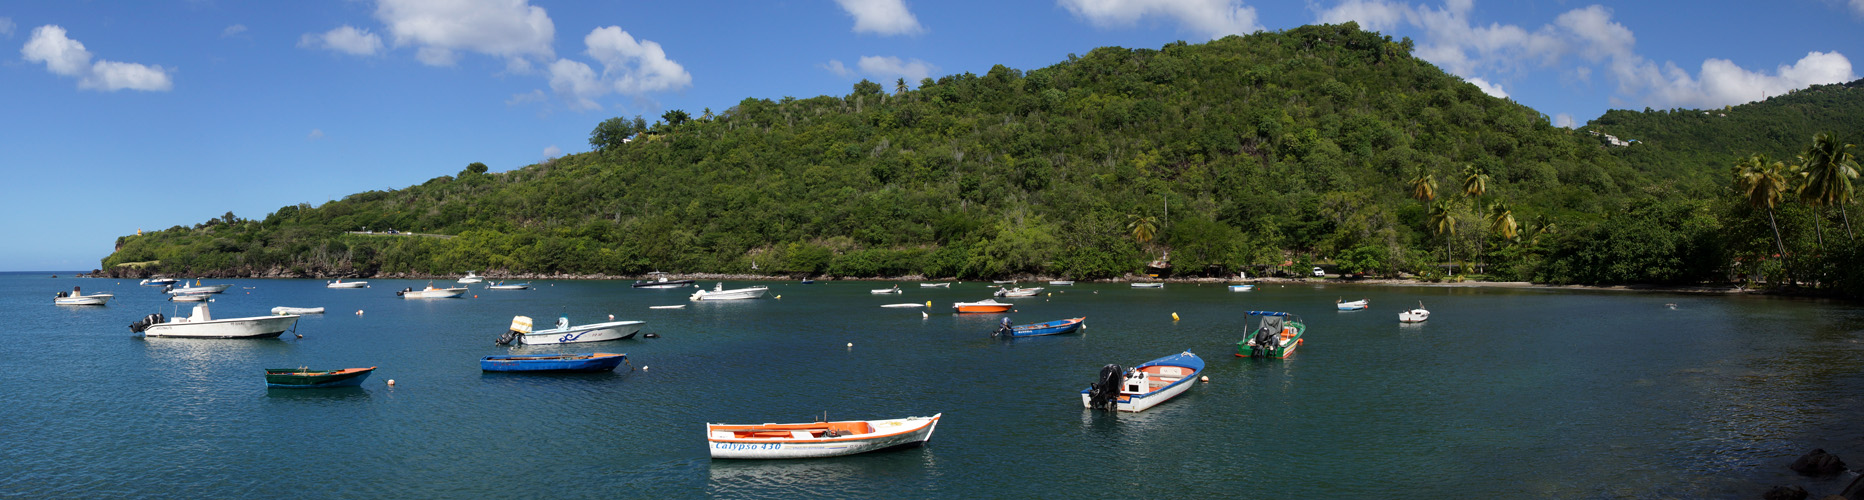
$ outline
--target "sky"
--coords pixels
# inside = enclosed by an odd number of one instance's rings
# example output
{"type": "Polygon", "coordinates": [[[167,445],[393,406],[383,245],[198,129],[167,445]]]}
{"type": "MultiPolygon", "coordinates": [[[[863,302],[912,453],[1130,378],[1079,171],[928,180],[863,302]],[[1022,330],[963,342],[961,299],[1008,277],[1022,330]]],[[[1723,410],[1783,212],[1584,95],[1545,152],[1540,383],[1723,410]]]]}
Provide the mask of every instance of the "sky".
{"type": "Polygon", "coordinates": [[[1050,1],[797,0],[754,2],[483,0],[345,0],[270,2],[219,0],[75,1],[0,4],[0,175],[0,271],[94,270],[119,236],[202,222],[229,212],[257,220],[285,205],[324,203],[356,192],[404,188],[481,162],[500,172],[587,150],[589,132],[601,119],[642,115],[651,121],[669,109],[722,111],[744,99],[846,95],[861,78],[887,83],[968,72],[983,74],[996,63],[1029,71],[1105,46],[1155,49],[1175,41],[1201,42],[1224,36],[1348,21],[1416,44],[1416,55],[1494,94],[1533,107],[1561,126],[1582,125],[1609,109],[1720,108],[1814,85],[1859,79],[1850,57],[1864,57],[1864,0],[1697,1],[1590,3],[1581,1],[1187,0],[1060,0],[1050,1]]]}

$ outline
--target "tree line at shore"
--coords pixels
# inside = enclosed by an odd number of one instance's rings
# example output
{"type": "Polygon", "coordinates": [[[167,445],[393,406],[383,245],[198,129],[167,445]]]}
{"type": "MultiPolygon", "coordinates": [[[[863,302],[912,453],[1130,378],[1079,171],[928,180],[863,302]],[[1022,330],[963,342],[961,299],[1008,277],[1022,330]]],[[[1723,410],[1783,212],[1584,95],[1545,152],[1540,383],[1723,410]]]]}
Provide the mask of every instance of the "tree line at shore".
{"type": "Polygon", "coordinates": [[[1143,50],[1105,47],[1029,72],[1005,67],[888,85],[862,80],[845,96],[743,100],[730,108],[604,120],[590,134],[591,151],[495,174],[483,163],[403,189],[361,192],[320,206],[290,205],[254,221],[229,214],[198,224],[122,238],[102,269],[128,273],[119,263],[156,262],[136,272],[322,275],[461,272],[465,270],[622,275],[649,271],[982,278],[1026,274],[1092,279],[1146,272],[1210,275],[1328,263],[1343,271],[1440,277],[1449,269],[1477,269],[1492,278],[1557,283],[1693,283],[1758,277],[1767,284],[1840,289],[1859,294],[1859,278],[1844,268],[1860,247],[1835,229],[1848,217],[1849,180],[1834,195],[1802,196],[1806,162],[1781,160],[1779,201],[1767,208],[1749,202],[1750,173],[1732,167],[1754,154],[1796,159],[1822,127],[1860,131],[1834,116],[1864,116],[1864,91],[1854,84],[1821,86],[1715,112],[1744,124],[1736,130],[1684,123],[1702,115],[1678,111],[1614,112],[1577,131],[1559,127],[1534,109],[1492,96],[1412,55],[1412,43],[1362,31],[1349,22],[1143,50]],[[451,238],[348,234],[366,228],[412,230],[451,238]],[[1629,146],[1614,146],[1605,134],[1644,138],[1629,146]],[[1739,152],[1708,150],[1701,144],[1746,146],[1739,152]],[[1756,240],[1787,250],[1757,253],[1756,240]],[[1723,141],[1717,134],[1778,140],[1723,141]],[[1772,239],[1769,213],[1782,236],[1772,239]]]}

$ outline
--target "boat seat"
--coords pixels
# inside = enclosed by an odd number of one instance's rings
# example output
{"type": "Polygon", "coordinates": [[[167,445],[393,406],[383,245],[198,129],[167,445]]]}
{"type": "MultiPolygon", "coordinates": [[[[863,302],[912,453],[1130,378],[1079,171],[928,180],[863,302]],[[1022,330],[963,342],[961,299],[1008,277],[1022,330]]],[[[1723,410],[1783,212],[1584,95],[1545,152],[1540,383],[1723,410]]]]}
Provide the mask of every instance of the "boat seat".
{"type": "Polygon", "coordinates": [[[812,439],[816,436],[807,431],[791,431],[791,437],[798,439],[812,439]]]}
{"type": "Polygon", "coordinates": [[[729,439],[734,438],[734,433],[729,431],[713,431],[710,436],[714,439],[729,439]]]}

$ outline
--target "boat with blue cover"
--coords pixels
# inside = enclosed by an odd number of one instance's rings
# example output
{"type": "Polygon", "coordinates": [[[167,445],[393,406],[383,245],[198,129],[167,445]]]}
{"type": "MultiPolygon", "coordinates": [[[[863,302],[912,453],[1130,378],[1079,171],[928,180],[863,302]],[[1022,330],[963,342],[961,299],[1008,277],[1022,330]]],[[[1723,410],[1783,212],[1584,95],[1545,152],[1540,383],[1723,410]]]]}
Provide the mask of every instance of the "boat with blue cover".
{"type": "Polygon", "coordinates": [[[1004,325],[994,332],[992,337],[1006,338],[1040,336],[1064,334],[1077,331],[1084,326],[1085,317],[1074,318],[1038,323],[1010,326],[1008,317],[1004,319],[1004,325]]]}
{"type": "Polygon", "coordinates": [[[495,372],[594,372],[611,371],[627,361],[625,354],[613,353],[591,353],[585,354],[494,355],[482,358],[481,365],[482,371],[495,372]]]}
{"type": "Polygon", "coordinates": [[[1083,403],[1087,408],[1133,412],[1143,411],[1186,391],[1200,375],[1205,366],[1204,361],[1189,351],[1163,357],[1139,365],[1131,369],[1124,369],[1115,363],[1104,366],[1098,380],[1080,393],[1083,403]]]}
{"type": "Polygon", "coordinates": [[[1244,322],[1245,326],[1251,317],[1261,317],[1262,319],[1254,335],[1237,343],[1236,357],[1246,357],[1285,358],[1303,343],[1302,336],[1305,330],[1304,321],[1298,316],[1286,312],[1264,311],[1248,311],[1244,322]]]}

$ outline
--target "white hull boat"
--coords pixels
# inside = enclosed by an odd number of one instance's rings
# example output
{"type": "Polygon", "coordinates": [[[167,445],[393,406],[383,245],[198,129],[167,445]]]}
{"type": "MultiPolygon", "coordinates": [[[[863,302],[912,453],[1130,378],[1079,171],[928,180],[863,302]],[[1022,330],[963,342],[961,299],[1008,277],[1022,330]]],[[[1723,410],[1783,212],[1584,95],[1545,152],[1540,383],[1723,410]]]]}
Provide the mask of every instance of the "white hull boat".
{"type": "Polygon", "coordinates": [[[995,280],[991,283],[1000,285],[1009,284],[1013,284],[1017,282],[1013,280],[995,280]]]}
{"type": "Polygon", "coordinates": [[[1119,370],[1117,365],[1110,365],[1102,370],[1101,379],[1080,393],[1084,406],[1090,408],[1113,406],[1119,411],[1140,412],[1174,397],[1188,390],[1204,369],[1204,361],[1188,351],[1179,354],[1165,357],[1144,363],[1130,370],[1119,370]]]}
{"type": "Polygon", "coordinates": [[[678,305],[665,305],[649,306],[650,309],[682,309],[687,306],[684,304],[680,304],[678,305]]]}
{"type": "Polygon", "coordinates": [[[140,285],[147,286],[160,286],[171,285],[178,282],[178,280],[174,278],[159,278],[153,278],[141,280],[140,285]]]}
{"type": "Polygon", "coordinates": [[[1034,296],[1044,289],[1041,287],[1033,288],[1007,288],[999,289],[994,295],[998,297],[1012,298],[1017,297],[1029,297],[1034,296]]]}
{"type": "Polygon", "coordinates": [[[1367,309],[1369,306],[1369,299],[1362,299],[1357,301],[1345,302],[1336,301],[1336,306],[1339,311],[1353,311],[1367,309]]]}
{"type": "Polygon", "coordinates": [[[107,305],[108,301],[114,297],[113,294],[103,293],[88,295],[82,295],[75,291],[68,294],[62,293],[55,298],[55,305],[107,305]]]}
{"type": "Polygon", "coordinates": [[[294,325],[300,316],[296,315],[268,316],[224,319],[213,319],[208,309],[208,304],[195,304],[191,317],[177,318],[163,322],[160,314],[155,314],[131,325],[132,331],[139,332],[146,337],[221,338],[262,338],[277,337],[294,325]]]}
{"type": "Polygon", "coordinates": [[[898,287],[896,286],[892,288],[880,289],[871,289],[870,292],[872,294],[900,294],[904,292],[898,287]]]}
{"type": "Polygon", "coordinates": [[[912,308],[925,307],[929,306],[929,303],[897,303],[893,304],[886,304],[879,306],[883,308],[912,308]]]}
{"type": "Polygon", "coordinates": [[[724,290],[721,283],[711,291],[703,290],[696,291],[690,296],[690,300],[699,301],[734,300],[761,298],[769,287],[751,287],[738,289],[724,290]]]}
{"type": "Polygon", "coordinates": [[[186,295],[195,295],[218,294],[223,292],[232,286],[231,284],[215,284],[217,285],[193,286],[186,286],[169,290],[167,293],[177,296],[186,295]]]}
{"type": "Polygon", "coordinates": [[[892,448],[922,445],[929,440],[942,414],[936,414],[930,417],[912,417],[883,420],[747,425],[707,424],[707,438],[712,459],[787,459],[843,456],[892,448]]]}
{"type": "Polygon", "coordinates": [[[456,283],[465,284],[472,284],[484,282],[484,278],[477,275],[469,271],[466,276],[458,279],[456,283]]]}
{"type": "Polygon", "coordinates": [[[424,289],[420,290],[407,289],[396,293],[406,299],[458,298],[469,290],[463,287],[459,288],[434,288],[430,286],[424,289]]]}
{"type": "Polygon", "coordinates": [[[316,307],[312,308],[298,307],[279,306],[271,309],[272,314],[277,315],[294,315],[317,314],[322,314],[326,311],[324,307],[316,307]]]}
{"type": "Polygon", "coordinates": [[[560,319],[558,328],[531,331],[531,318],[523,316],[516,316],[513,321],[511,330],[497,340],[497,345],[539,345],[595,342],[624,339],[632,337],[644,326],[645,321],[619,321],[573,326],[567,325],[568,319],[560,319]]]}
{"type": "Polygon", "coordinates": [[[1137,289],[1160,289],[1164,288],[1164,283],[1132,283],[1129,287],[1137,289]]]}
{"type": "Polygon", "coordinates": [[[489,290],[527,290],[532,288],[528,283],[508,285],[501,283],[490,285],[486,287],[489,290]]]}
{"type": "Polygon", "coordinates": [[[952,284],[947,282],[948,283],[920,283],[919,286],[923,288],[949,288],[952,284]]]}
{"type": "Polygon", "coordinates": [[[1420,323],[1428,320],[1430,313],[1420,302],[1418,307],[1414,309],[1399,313],[1399,321],[1402,323],[1420,323]]]}
{"type": "Polygon", "coordinates": [[[1075,282],[1071,280],[1057,280],[1053,281],[1049,281],[1048,284],[1054,286],[1071,286],[1075,284],[1075,282]]]}
{"type": "Polygon", "coordinates": [[[1240,285],[1229,285],[1228,287],[1229,291],[1236,292],[1244,292],[1253,291],[1256,285],[1250,284],[1242,284],[1240,285]]]}
{"type": "Polygon", "coordinates": [[[368,281],[354,281],[346,282],[339,279],[338,280],[326,283],[326,288],[337,289],[343,289],[364,288],[368,286],[368,281]]]}
{"type": "Polygon", "coordinates": [[[182,295],[172,296],[169,300],[172,302],[205,302],[210,300],[209,296],[205,294],[199,294],[197,295],[182,295]]]}

